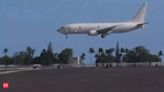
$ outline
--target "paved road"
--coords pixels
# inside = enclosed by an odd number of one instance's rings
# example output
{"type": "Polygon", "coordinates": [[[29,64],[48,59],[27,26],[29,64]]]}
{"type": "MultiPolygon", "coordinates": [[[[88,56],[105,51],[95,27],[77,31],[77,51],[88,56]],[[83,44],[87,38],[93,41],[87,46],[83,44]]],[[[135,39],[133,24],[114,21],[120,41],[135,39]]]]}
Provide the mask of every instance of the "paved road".
{"type": "Polygon", "coordinates": [[[119,68],[110,68],[106,69],[102,68],[73,68],[53,69],[39,70],[31,71],[27,71],[0,75],[0,83],[2,87],[2,82],[6,81],[10,83],[10,88],[8,89],[4,89],[0,88],[0,92],[164,92],[164,67],[154,68],[156,67],[138,67],[134,68],[130,67],[123,67],[119,68]]]}

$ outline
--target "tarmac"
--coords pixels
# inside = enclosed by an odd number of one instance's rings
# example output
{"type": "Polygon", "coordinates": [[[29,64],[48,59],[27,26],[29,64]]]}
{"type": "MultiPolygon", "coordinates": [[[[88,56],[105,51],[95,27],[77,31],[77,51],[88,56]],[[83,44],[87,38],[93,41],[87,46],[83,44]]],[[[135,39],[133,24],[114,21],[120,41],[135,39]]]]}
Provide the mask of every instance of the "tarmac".
{"type": "Polygon", "coordinates": [[[164,92],[164,67],[125,67],[103,68],[97,68],[91,67],[93,68],[72,68],[52,69],[42,69],[34,70],[36,69],[26,71],[22,71],[10,73],[2,74],[0,76],[0,92],[164,92]],[[9,87],[8,89],[4,89],[2,88],[2,84],[3,82],[7,82],[9,83],[9,87]]]}

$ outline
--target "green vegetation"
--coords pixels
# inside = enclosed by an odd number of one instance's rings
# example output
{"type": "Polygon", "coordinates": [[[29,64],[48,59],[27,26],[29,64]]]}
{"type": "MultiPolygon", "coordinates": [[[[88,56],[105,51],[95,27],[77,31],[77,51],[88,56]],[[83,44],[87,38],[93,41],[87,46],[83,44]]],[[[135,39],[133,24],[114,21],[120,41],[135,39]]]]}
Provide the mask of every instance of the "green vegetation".
{"type": "Polygon", "coordinates": [[[95,52],[94,48],[90,48],[89,50],[90,56],[90,61],[92,61],[92,54],[95,53],[95,52]]]}
{"type": "Polygon", "coordinates": [[[73,55],[73,50],[69,48],[64,49],[59,55],[58,54],[59,60],[60,62],[58,63],[68,63],[68,59],[69,61],[73,55]]]}
{"type": "MultiPolygon", "coordinates": [[[[155,54],[151,54],[150,51],[143,46],[138,46],[132,49],[122,48],[120,50],[119,45],[119,44],[117,41],[116,50],[115,50],[112,48],[106,50],[106,53],[102,54],[100,54],[100,50],[98,50],[98,53],[96,55],[96,63],[107,63],[114,62],[118,63],[122,62],[129,63],[146,62],[161,62],[161,58],[159,57],[163,56],[163,52],[161,51],[159,51],[157,55],[155,54]],[[115,52],[115,57],[114,54],[114,50],[115,52]]],[[[102,50],[101,51],[102,53],[102,50]]]]}
{"type": "MultiPolygon", "coordinates": [[[[34,56],[35,50],[30,47],[31,46],[26,47],[26,49],[22,51],[16,52],[11,56],[8,55],[8,50],[6,47],[2,52],[3,56],[1,57],[0,58],[0,64],[8,65],[10,64],[23,65],[40,64],[46,66],[48,66],[54,64],[68,64],[68,62],[73,56],[73,50],[70,48],[66,48],[59,53],[54,53],[53,47],[51,42],[50,42],[47,47],[47,49],[43,49],[40,54],[39,56],[34,56]]],[[[91,63],[93,59],[93,56],[95,56],[95,63],[112,63],[114,62],[119,63],[123,62],[128,63],[147,62],[161,62],[161,57],[163,56],[163,52],[161,50],[156,54],[149,53],[151,52],[143,46],[138,46],[132,49],[124,48],[123,47],[121,48],[120,49],[119,44],[117,41],[116,48],[111,48],[107,49],[99,48],[97,51],[93,48],[89,48],[88,52],[90,55],[90,59],[91,63]]],[[[84,53],[83,53],[80,55],[81,63],[85,63],[84,62],[86,58],[86,54],[84,53]]]]}

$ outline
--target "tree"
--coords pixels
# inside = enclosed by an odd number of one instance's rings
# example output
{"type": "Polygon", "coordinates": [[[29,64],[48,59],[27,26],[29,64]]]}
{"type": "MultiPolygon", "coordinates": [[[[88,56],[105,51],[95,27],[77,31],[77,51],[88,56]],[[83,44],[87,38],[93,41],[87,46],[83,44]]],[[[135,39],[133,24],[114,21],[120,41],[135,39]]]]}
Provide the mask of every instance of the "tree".
{"type": "Polygon", "coordinates": [[[161,58],[157,55],[151,55],[153,54],[149,55],[148,59],[149,57],[149,61],[147,62],[161,62],[161,58]]]}
{"type": "Polygon", "coordinates": [[[98,51],[99,55],[103,55],[104,53],[104,52],[103,48],[99,48],[98,51]]]}
{"type": "Polygon", "coordinates": [[[136,54],[133,50],[129,50],[127,54],[123,57],[123,59],[124,57],[123,62],[129,62],[127,63],[132,62],[136,62],[137,56],[136,58],[136,54]]]}
{"type": "Polygon", "coordinates": [[[3,51],[4,54],[7,54],[8,50],[6,47],[3,51]]]}
{"type": "Polygon", "coordinates": [[[10,63],[10,57],[6,54],[8,53],[8,49],[6,47],[3,51],[4,55],[5,54],[2,58],[2,64],[9,65],[10,63]]]}
{"type": "Polygon", "coordinates": [[[160,50],[158,53],[159,58],[161,56],[163,56],[163,52],[160,50]]]}
{"type": "Polygon", "coordinates": [[[124,53],[125,51],[124,47],[123,49],[122,47],[120,50],[121,53],[124,53]]]}
{"type": "Polygon", "coordinates": [[[162,60],[158,57],[160,56],[155,55],[150,53],[148,49],[147,49],[143,46],[138,46],[133,49],[132,50],[128,50],[128,52],[124,55],[123,60],[125,62],[136,62],[134,63],[139,62],[159,62],[162,60]]]}
{"type": "Polygon", "coordinates": [[[63,63],[67,64],[70,59],[72,58],[73,54],[73,50],[70,48],[66,48],[62,51],[61,52],[58,56],[59,57],[59,61],[62,63],[63,63]]]}
{"type": "MultiPolygon", "coordinates": [[[[80,58],[83,62],[85,59],[85,53],[82,53],[80,57],[80,58]]],[[[81,63],[82,63],[82,62],[81,61],[81,63]]]]}
{"type": "Polygon", "coordinates": [[[49,42],[47,50],[47,59],[48,65],[55,63],[54,62],[54,56],[53,51],[52,44],[53,43],[49,42]]]}
{"type": "Polygon", "coordinates": [[[50,41],[47,48],[47,50],[45,49],[43,49],[40,55],[41,64],[46,66],[51,65],[55,63],[57,63],[57,61],[58,61],[56,57],[57,57],[57,52],[55,55],[53,52],[52,44],[50,41]]]}
{"type": "Polygon", "coordinates": [[[46,49],[43,49],[40,55],[41,63],[42,65],[46,65],[46,53],[47,55],[46,49]]]}
{"type": "Polygon", "coordinates": [[[105,54],[102,48],[99,48],[98,52],[95,56],[96,60],[95,62],[97,67],[97,63],[107,63],[114,62],[115,61],[115,57],[113,56],[114,48],[112,48],[105,50],[105,54]]]}
{"type": "Polygon", "coordinates": [[[120,58],[121,60],[119,61],[123,62],[123,59],[125,58],[123,58],[125,54],[125,50],[126,49],[122,48],[120,50],[120,58]]]}
{"type": "Polygon", "coordinates": [[[29,46],[26,48],[26,54],[31,57],[33,57],[35,50],[33,49],[29,46]]]}
{"type": "Polygon", "coordinates": [[[58,54],[59,53],[55,53],[54,56],[54,63],[57,64],[59,63],[58,54]]]}
{"type": "Polygon", "coordinates": [[[2,62],[3,60],[2,64],[9,65],[10,63],[10,57],[7,55],[6,55],[2,57],[2,62]]]}
{"type": "Polygon", "coordinates": [[[92,62],[92,54],[96,52],[95,51],[94,48],[90,48],[89,50],[90,56],[90,62],[92,62]]]}
{"type": "Polygon", "coordinates": [[[82,53],[83,54],[79,57],[83,60],[85,60],[85,53],[82,53]]]}
{"type": "Polygon", "coordinates": [[[46,57],[47,54],[46,49],[43,49],[40,55],[41,64],[44,65],[48,65],[47,60],[47,55],[46,57]]]}
{"type": "Polygon", "coordinates": [[[111,49],[107,49],[106,52],[107,55],[111,55],[114,51],[114,48],[109,48],[111,49]]]}
{"type": "Polygon", "coordinates": [[[33,63],[32,60],[33,62],[33,57],[35,50],[33,49],[29,46],[26,48],[25,55],[25,65],[29,65],[33,63]]]}
{"type": "Polygon", "coordinates": [[[33,58],[33,64],[41,64],[40,60],[41,62],[40,56],[37,56],[33,58]]]}
{"type": "Polygon", "coordinates": [[[151,54],[150,53],[148,49],[147,49],[143,46],[138,46],[134,48],[134,49],[136,56],[137,60],[136,58],[136,62],[149,62],[150,61],[149,58],[151,54]]]}
{"type": "Polygon", "coordinates": [[[125,50],[126,55],[128,53],[129,49],[127,47],[125,50]]]}
{"type": "Polygon", "coordinates": [[[8,53],[8,49],[6,47],[3,51],[4,54],[6,55],[8,53]]]}
{"type": "Polygon", "coordinates": [[[15,52],[13,56],[13,60],[14,64],[23,65],[24,65],[26,61],[25,62],[26,53],[23,51],[19,51],[21,52],[15,52]]]}

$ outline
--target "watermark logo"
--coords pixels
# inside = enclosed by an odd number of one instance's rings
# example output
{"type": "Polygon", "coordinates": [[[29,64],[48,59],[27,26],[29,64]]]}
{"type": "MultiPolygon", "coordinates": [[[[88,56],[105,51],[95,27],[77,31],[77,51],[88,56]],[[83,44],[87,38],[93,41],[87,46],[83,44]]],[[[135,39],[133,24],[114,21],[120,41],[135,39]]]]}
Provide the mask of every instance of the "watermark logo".
{"type": "Polygon", "coordinates": [[[7,82],[3,82],[2,85],[3,90],[4,89],[8,89],[9,87],[9,83],[7,82]]]}

